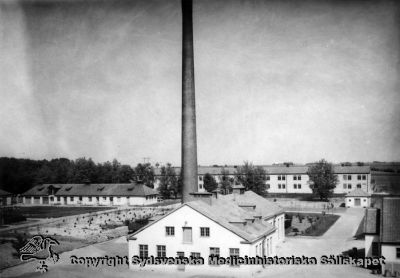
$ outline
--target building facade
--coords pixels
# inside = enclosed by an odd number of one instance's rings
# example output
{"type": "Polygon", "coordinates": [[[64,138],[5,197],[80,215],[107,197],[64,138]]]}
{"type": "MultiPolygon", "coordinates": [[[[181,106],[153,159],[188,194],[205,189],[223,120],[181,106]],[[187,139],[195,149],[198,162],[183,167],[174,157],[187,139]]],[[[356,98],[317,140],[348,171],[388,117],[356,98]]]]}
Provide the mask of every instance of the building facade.
{"type": "MultiPolygon", "coordinates": [[[[273,165],[271,166],[262,166],[267,174],[265,183],[268,193],[289,193],[308,194],[312,193],[309,177],[307,173],[309,166],[304,165],[278,166],[273,165]]],[[[369,166],[344,166],[334,165],[334,171],[338,178],[338,183],[334,191],[335,194],[347,194],[356,189],[360,189],[368,193],[372,192],[371,179],[371,170],[369,166]]],[[[237,167],[236,166],[216,167],[199,166],[198,171],[198,192],[205,192],[204,185],[204,175],[208,173],[212,175],[218,183],[222,183],[222,171],[224,170],[230,173],[227,175],[229,179],[235,180],[237,167]]],[[[155,188],[158,188],[161,175],[160,169],[156,169],[155,174],[155,188]]],[[[175,168],[175,172],[179,175],[180,168],[175,168]]]]}
{"type": "Polygon", "coordinates": [[[25,205],[70,205],[101,206],[118,206],[141,205],[148,205],[157,203],[157,192],[143,184],[129,183],[125,184],[49,184],[37,185],[21,195],[22,197],[22,203],[25,205]]]}
{"type": "Polygon", "coordinates": [[[355,189],[346,195],[345,199],[345,203],[346,207],[351,208],[349,207],[358,208],[365,208],[370,207],[371,203],[371,195],[367,193],[361,189],[355,189]]]}
{"type": "MultiPolygon", "coordinates": [[[[131,259],[136,256],[144,258],[152,256],[157,257],[188,257],[192,256],[204,258],[204,265],[147,265],[145,269],[154,270],[190,270],[214,267],[216,271],[223,269],[231,269],[235,271],[248,270],[249,266],[215,265],[209,265],[210,256],[217,256],[226,258],[232,256],[248,257],[265,256],[274,256],[276,252],[276,245],[284,240],[284,213],[280,207],[250,191],[239,191],[226,195],[215,195],[211,197],[185,203],[176,209],[158,219],[154,219],[150,224],[128,237],[130,268],[136,270],[141,269],[140,265],[133,263],[131,259]]],[[[257,266],[250,266],[251,270],[256,270],[257,266]]]]}

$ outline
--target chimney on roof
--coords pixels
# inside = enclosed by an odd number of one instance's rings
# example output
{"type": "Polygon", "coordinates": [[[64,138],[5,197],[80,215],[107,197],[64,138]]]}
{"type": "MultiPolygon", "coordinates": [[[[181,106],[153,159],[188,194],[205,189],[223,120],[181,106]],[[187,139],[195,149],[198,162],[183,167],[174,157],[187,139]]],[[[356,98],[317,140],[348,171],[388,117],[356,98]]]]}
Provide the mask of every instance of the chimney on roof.
{"type": "Polygon", "coordinates": [[[192,4],[192,0],[182,0],[182,68],[182,153],[182,182],[183,186],[182,191],[182,202],[184,203],[193,199],[191,193],[196,193],[198,188],[197,148],[196,129],[195,93],[194,72],[193,36],[192,4]]]}

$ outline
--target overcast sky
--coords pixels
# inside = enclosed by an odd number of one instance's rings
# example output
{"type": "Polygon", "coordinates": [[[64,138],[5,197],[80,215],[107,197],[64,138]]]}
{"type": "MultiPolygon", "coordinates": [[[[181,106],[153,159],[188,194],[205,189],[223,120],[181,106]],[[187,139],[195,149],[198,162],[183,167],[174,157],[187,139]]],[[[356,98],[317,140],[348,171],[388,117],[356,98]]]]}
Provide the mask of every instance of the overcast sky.
{"type": "MultiPolygon", "coordinates": [[[[289,161],[300,163],[310,162],[323,158],[333,162],[348,161],[400,161],[399,10],[392,1],[275,1],[250,0],[236,1],[194,0],[194,37],[198,146],[198,164],[238,164],[246,160],[259,164],[289,161]]],[[[152,162],[180,164],[181,120],[181,18],[180,1],[89,0],[31,1],[19,3],[12,1],[2,2],[0,18],[1,38],[0,47],[0,155],[38,159],[91,157],[98,163],[116,158],[125,163],[136,164],[148,156],[152,162]]]]}

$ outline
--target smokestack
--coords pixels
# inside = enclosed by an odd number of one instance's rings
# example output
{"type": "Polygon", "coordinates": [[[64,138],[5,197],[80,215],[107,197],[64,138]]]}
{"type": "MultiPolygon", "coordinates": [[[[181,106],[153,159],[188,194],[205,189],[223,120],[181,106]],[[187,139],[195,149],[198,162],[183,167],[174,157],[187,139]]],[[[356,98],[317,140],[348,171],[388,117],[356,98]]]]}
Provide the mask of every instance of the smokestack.
{"type": "Polygon", "coordinates": [[[186,202],[192,199],[190,193],[196,193],[198,186],[197,163],[196,121],[195,102],[194,66],[193,41],[192,0],[182,0],[182,22],[183,26],[182,45],[182,159],[181,163],[182,167],[182,181],[183,185],[182,192],[182,203],[186,202]]]}

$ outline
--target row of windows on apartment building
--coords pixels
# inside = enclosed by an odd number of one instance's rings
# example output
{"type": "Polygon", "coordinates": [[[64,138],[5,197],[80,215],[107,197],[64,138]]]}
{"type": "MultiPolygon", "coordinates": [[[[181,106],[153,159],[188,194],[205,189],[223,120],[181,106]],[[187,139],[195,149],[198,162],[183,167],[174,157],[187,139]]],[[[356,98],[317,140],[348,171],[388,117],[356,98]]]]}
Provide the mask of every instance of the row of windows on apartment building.
{"type": "MultiPolygon", "coordinates": [[[[140,244],[139,247],[139,257],[142,258],[148,258],[149,254],[148,249],[149,251],[148,245],[140,244]]],[[[164,245],[156,245],[156,249],[157,257],[166,257],[166,246],[164,245]]],[[[220,248],[218,247],[209,247],[209,255],[212,256],[219,256],[220,254],[220,248]]],[[[239,248],[229,248],[229,256],[239,256],[240,252],[239,248]]],[[[190,256],[194,258],[198,258],[202,255],[201,254],[200,252],[190,252],[190,256]]],[[[177,253],[177,257],[184,257],[185,253],[182,251],[178,251],[177,253]]]]}
{"type": "MultiPolygon", "coordinates": [[[[296,189],[301,189],[302,187],[302,185],[300,184],[293,184],[293,188],[296,189]]],[[[278,184],[278,189],[284,189],[286,188],[286,184],[278,184]]],[[[270,184],[266,184],[266,189],[270,189],[270,184]]]]}
{"type": "MultiPolygon", "coordinates": [[[[348,184],[344,183],[343,185],[343,189],[352,189],[352,184],[348,184]]],[[[357,189],[361,189],[362,187],[362,185],[361,184],[357,184],[356,187],[357,189]]]]}
{"type": "MultiPolygon", "coordinates": [[[[357,175],[357,180],[365,180],[367,179],[367,175],[363,174],[364,175],[357,175]]],[[[346,180],[352,180],[352,175],[343,175],[343,179],[346,180]]]]}
{"type": "MultiPolygon", "coordinates": [[[[186,243],[192,243],[192,227],[182,227],[183,233],[183,242],[186,243]]],[[[200,237],[210,237],[210,228],[208,227],[200,227],[200,237]]],[[[175,227],[173,226],[166,226],[165,228],[165,232],[166,236],[175,236],[175,227]]]]}

